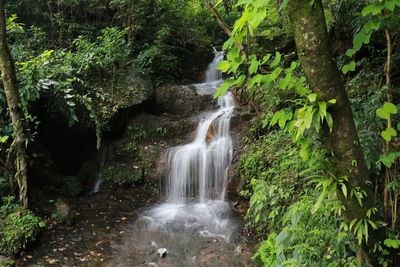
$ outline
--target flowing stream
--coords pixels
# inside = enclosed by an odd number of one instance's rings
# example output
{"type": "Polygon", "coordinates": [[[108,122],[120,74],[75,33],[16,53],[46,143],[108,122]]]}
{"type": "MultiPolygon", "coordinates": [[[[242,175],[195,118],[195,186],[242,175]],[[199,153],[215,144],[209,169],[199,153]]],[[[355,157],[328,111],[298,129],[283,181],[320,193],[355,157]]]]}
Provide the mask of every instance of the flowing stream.
{"type": "MultiPolygon", "coordinates": [[[[218,99],[218,108],[213,111],[204,113],[198,124],[193,142],[175,147],[165,152],[161,161],[165,164],[165,191],[164,203],[157,205],[142,213],[134,224],[134,232],[128,241],[129,249],[125,244],[125,250],[130,256],[121,256],[125,261],[130,257],[131,263],[112,262],[114,266],[240,266],[233,263],[235,255],[235,247],[232,242],[238,230],[238,224],[232,215],[230,205],[225,199],[225,193],[227,185],[227,168],[231,165],[233,150],[233,146],[230,134],[230,122],[235,106],[233,96],[228,93],[218,99]],[[166,251],[165,257],[158,256],[159,251],[166,251]]],[[[222,75],[217,69],[217,65],[224,57],[223,53],[215,51],[215,57],[207,70],[205,83],[195,84],[199,94],[213,94],[222,81],[222,75]]]]}

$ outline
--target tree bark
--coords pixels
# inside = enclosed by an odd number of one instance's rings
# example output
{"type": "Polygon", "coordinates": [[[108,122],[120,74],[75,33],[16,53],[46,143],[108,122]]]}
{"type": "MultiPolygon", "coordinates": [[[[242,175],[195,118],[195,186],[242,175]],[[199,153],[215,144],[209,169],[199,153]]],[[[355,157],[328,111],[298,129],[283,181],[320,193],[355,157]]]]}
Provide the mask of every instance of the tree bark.
{"type": "MultiPolygon", "coordinates": [[[[335,175],[338,177],[348,177],[347,187],[349,194],[346,198],[339,189],[338,194],[346,209],[345,214],[347,221],[355,219],[361,219],[366,217],[366,211],[373,206],[373,194],[371,189],[368,184],[368,180],[369,172],[361,149],[350,103],[342,79],[342,75],[333,59],[333,56],[329,42],[323,8],[321,0],[315,0],[313,5],[310,4],[310,0],[292,0],[288,2],[287,9],[295,39],[298,55],[303,69],[309,85],[312,91],[318,94],[322,100],[336,99],[337,103],[329,109],[334,121],[332,132],[325,130],[323,134],[325,148],[330,152],[335,169],[335,175]],[[355,197],[350,197],[350,191],[359,189],[364,190],[368,195],[363,201],[363,206],[359,205],[355,197]]],[[[358,256],[364,254],[359,251],[358,256]]]]}
{"type": "Polygon", "coordinates": [[[0,0],[0,69],[7,103],[12,123],[14,133],[14,140],[10,149],[11,153],[15,153],[15,165],[16,171],[15,176],[19,190],[19,199],[24,207],[28,207],[28,198],[27,193],[28,188],[26,148],[27,139],[25,135],[24,117],[21,105],[21,99],[18,91],[14,61],[7,44],[6,35],[5,1],[6,0],[0,0]]]}

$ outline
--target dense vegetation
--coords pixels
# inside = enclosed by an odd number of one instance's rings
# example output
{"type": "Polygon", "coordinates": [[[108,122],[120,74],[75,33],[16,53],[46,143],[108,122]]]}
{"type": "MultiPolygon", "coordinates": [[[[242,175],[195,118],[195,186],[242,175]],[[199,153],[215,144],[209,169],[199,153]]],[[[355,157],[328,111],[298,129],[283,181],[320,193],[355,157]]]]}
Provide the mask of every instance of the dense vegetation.
{"type": "MultiPolygon", "coordinates": [[[[231,89],[240,105],[239,114],[252,114],[251,126],[246,137],[246,150],[240,158],[240,176],[244,184],[240,195],[249,203],[244,217],[247,229],[255,235],[259,244],[253,260],[262,266],[394,266],[400,265],[400,227],[399,218],[400,178],[398,170],[400,154],[399,145],[400,72],[397,67],[400,63],[400,0],[357,1],[287,0],[282,1],[262,0],[216,1],[184,0],[28,1],[9,1],[5,7],[6,15],[7,39],[15,65],[22,133],[13,120],[12,111],[15,104],[8,101],[4,62],[1,67],[3,83],[0,95],[0,255],[17,256],[34,241],[46,223],[26,208],[40,211],[40,204],[27,200],[44,198],[35,189],[45,186],[46,200],[61,196],[76,197],[85,192],[96,169],[91,162],[62,164],[48,139],[63,132],[74,137],[67,142],[78,142],[78,136],[94,148],[101,149],[105,139],[116,134],[121,111],[140,106],[153,96],[154,88],[166,84],[195,82],[199,80],[196,74],[203,70],[211,58],[211,45],[226,50],[226,59],[218,65],[226,79],[215,95],[222,95],[231,89]],[[18,148],[18,141],[23,140],[22,149],[18,148]]],[[[105,170],[105,182],[118,188],[145,182],[150,167],[147,163],[143,169],[131,170],[123,164],[116,164],[105,170]]],[[[137,144],[147,133],[140,127],[127,128],[128,141],[116,154],[122,158],[133,155],[140,162],[141,156],[137,144]]],[[[166,130],[161,127],[151,134],[166,135],[166,130]]],[[[55,220],[60,218],[56,207],[52,212],[55,220]]]]}

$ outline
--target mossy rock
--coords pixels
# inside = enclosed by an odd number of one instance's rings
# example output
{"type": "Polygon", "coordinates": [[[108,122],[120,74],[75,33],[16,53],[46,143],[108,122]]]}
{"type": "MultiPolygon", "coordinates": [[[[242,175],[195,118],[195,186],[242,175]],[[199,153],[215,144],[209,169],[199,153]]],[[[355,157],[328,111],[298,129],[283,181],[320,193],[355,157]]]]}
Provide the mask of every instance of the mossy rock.
{"type": "Polygon", "coordinates": [[[31,243],[35,241],[40,233],[45,227],[45,222],[40,218],[36,216],[30,211],[16,204],[12,204],[8,203],[6,209],[3,205],[0,215],[0,254],[12,257],[18,255],[31,243]]]}
{"type": "Polygon", "coordinates": [[[106,166],[103,173],[103,181],[110,184],[118,186],[134,186],[143,182],[145,178],[151,169],[151,164],[146,162],[137,162],[133,164],[117,163],[106,166]]]}

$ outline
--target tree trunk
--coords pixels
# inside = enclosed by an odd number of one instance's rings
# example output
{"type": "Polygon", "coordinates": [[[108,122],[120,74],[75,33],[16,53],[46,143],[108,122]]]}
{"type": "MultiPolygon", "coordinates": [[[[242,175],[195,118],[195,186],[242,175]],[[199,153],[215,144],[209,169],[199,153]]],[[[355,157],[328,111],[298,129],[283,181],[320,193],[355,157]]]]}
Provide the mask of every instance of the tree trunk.
{"type": "Polygon", "coordinates": [[[27,179],[27,171],[26,148],[27,140],[25,136],[24,117],[21,105],[21,99],[18,92],[14,62],[6,40],[6,29],[5,6],[5,0],[0,0],[0,69],[7,103],[12,123],[14,134],[14,140],[11,146],[11,153],[15,153],[15,162],[16,172],[15,176],[19,189],[19,199],[24,207],[28,207],[28,201],[27,192],[28,188],[27,179]]]}
{"type": "MultiPolygon", "coordinates": [[[[312,91],[318,94],[322,100],[336,99],[337,102],[330,109],[334,122],[332,132],[325,131],[323,136],[326,149],[330,152],[335,169],[335,175],[338,177],[348,177],[347,187],[349,194],[346,198],[339,189],[338,194],[346,209],[345,215],[347,220],[350,221],[356,218],[361,219],[366,217],[366,212],[373,204],[373,196],[372,191],[368,185],[368,180],[369,172],[361,149],[350,103],[342,80],[342,76],[333,58],[327,32],[323,8],[321,0],[315,0],[313,5],[310,4],[310,0],[292,0],[288,2],[287,8],[295,40],[298,54],[303,69],[309,85],[312,91]],[[367,197],[363,199],[363,206],[359,205],[355,197],[350,197],[350,192],[358,189],[364,190],[367,194],[367,197]]],[[[358,256],[363,253],[357,253],[358,256]]]]}

